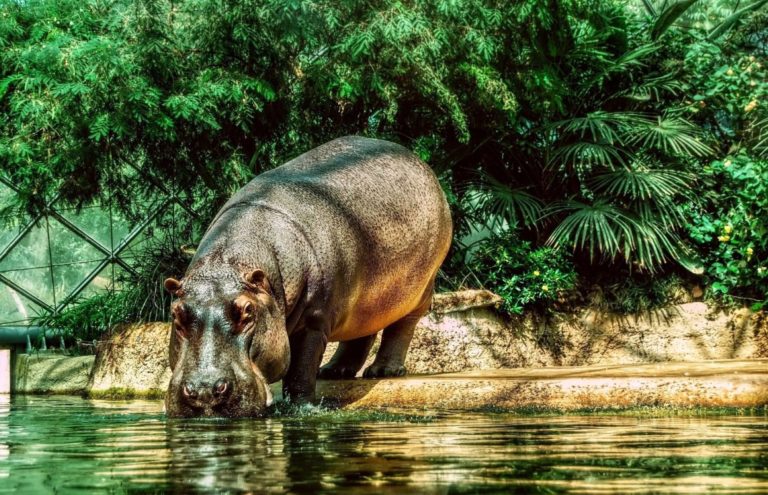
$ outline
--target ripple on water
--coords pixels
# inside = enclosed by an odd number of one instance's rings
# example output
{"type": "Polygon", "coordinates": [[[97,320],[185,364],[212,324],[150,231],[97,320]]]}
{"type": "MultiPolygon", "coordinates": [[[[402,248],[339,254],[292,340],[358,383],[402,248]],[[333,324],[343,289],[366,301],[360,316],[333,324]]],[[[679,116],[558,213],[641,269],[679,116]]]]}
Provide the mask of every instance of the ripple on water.
{"type": "Polygon", "coordinates": [[[335,493],[341,489],[346,493],[506,493],[513,491],[532,493],[768,493],[768,420],[763,416],[674,417],[580,416],[519,416],[508,414],[360,414],[318,409],[254,420],[165,420],[160,401],[89,401],[72,397],[17,397],[11,402],[0,400],[0,493],[171,492],[335,493]]]}

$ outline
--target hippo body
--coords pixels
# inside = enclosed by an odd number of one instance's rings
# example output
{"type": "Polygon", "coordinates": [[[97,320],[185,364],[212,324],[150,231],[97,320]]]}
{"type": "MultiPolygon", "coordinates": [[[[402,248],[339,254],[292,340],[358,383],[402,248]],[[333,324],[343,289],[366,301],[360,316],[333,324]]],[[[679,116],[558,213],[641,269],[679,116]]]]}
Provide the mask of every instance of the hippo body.
{"type": "Polygon", "coordinates": [[[268,384],[283,379],[283,395],[297,401],[313,401],[318,367],[328,341],[342,341],[331,362],[319,371],[320,377],[353,377],[363,366],[377,332],[383,329],[382,343],[373,364],[363,374],[369,378],[404,374],[403,363],[416,323],[429,309],[436,274],[449,249],[452,233],[450,213],[444,194],[432,170],[408,150],[394,143],[358,137],[345,137],[331,141],[255,178],[238,192],[220,210],[204,236],[182,281],[167,279],[165,287],[179,297],[173,306],[174,330],[171,334],[170,359],[173,373],[166,401],[168,414],[178,416],[210,415],[243,416],[259,415],[270,400],[268,384]]]}

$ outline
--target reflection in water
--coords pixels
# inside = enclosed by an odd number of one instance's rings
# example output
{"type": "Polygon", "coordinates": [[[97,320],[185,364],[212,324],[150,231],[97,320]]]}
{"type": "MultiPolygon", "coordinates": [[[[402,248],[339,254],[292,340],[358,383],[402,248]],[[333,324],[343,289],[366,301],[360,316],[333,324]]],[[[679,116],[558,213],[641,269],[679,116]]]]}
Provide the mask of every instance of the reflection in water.
{"type": "Polygon", "coordinates": [[[302,417],[279,417],[256,420],[166,420],[158,401],[115,402],[88,401],[70,397],[16,397],[10,402],[0,400],[0,493],[103,492],[230,493],[431,493],[448,494],[481,493],[699,493],[705,491],[735,493],[768,493],[768,420],[763,416],[692,418],[637,418],[617,416],[581,416],[535,417],[508,415],[444,414],[425,421],[406,416],[383,417],[324,412],[302,417]]]}
{"type": "Polygon", "coordinates": [[[8,418],[10,414],[10,396],[6,394],[0,394],[0,479],[7,478],[9,475],[9,471],[6,462],[10,455],[10,448],[8,443],[6,443],[9,436],[9,431],[8,418]]]}

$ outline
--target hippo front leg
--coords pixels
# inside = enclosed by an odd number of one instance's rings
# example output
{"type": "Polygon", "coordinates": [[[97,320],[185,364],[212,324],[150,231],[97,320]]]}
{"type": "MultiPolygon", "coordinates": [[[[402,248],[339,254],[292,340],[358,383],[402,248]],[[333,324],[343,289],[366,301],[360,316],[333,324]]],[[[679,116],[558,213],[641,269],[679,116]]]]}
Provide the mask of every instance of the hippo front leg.
{"type": "Polygon", "coordinates": [[[291,361],[287,374],[283,379],[283,397],[291,402],[300,404],[314,402],[317,372],[328,341],[326,332],[321,330],[305,329],[290,339],[291,361]]]}

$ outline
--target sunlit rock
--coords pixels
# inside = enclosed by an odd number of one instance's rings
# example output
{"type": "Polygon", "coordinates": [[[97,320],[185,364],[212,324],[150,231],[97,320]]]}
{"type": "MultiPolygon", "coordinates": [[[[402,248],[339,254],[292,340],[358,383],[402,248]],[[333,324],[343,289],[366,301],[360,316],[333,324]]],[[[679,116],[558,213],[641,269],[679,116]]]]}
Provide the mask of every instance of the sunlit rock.
{"type": "MultiPolygon", "coordinates": [[[[546,318],[530,316],[510,320],[501,316],[495,308],[501,300],[488,291],[463,291],[437,295],[430,313],[419,322],[405,364],[411,375],[464,372],[505,368],[600,365],[621,365],[666,362],[685,362],[725,359],[749,359],[768,357],[768,326],[763,315],[743,310],[729,313],[713,310],[703,303],[696,302],[669,307],[665,310],[637,317],[617,317],[585,311],[571,314],[555,314],[546,318]]],[[[167,362],[169,324],[164,323],[125,326],[100,344],[88,387],[92,396],[163,396],[170,374],[167,362]]],[[[335,350],[336,344],[330,344],[323,360],[328,360],[335,350]]],[[[374,348],[367,363],[373,362],[374,348]]]]}
{"type": "Polygon", "coordinates": [[[171,373],[168,363],[168,345],[170,324],[161,322],[121,326],[111,337],[101,342],[98,347],[94,364],[88,383],[88,391],[91,396],[113,397],[138,395],[147,396],[162,396],[167,388],[171,373]]]}

